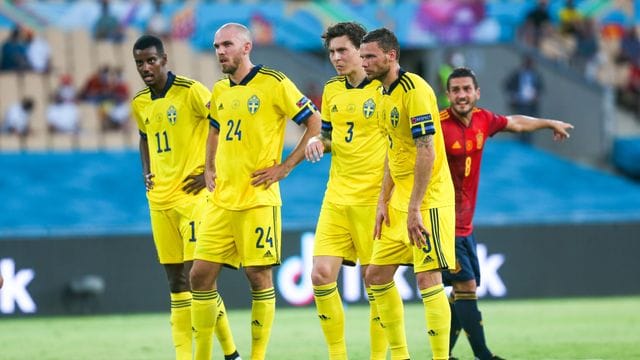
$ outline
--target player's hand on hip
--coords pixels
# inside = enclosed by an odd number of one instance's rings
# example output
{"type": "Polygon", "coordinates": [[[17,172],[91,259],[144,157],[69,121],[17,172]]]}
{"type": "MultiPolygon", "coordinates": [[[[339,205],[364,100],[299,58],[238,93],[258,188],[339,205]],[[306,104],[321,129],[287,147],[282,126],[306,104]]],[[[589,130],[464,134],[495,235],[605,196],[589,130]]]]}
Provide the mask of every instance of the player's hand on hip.
{"type": "Polygon", "coordinates": [[[305,151],[305,157],[307,161],[314,163],[318,161],[323,157],[324,151],[324,144],[316,137],[312,137],[308,142],[305,151]]]}
{"type": "Polygon", "coordinates": [[[282,164],[275,164],[273,166],[257,170],[251,174],[252,180],[251,184],[256,187],[263,186],[267,189],[274,183],[275,183],[287,176],[287,171],[282,164]]]}
{"type": "Polygon", "coordinates": [[[187,176],[183,181],[184,186],[181,188],[188,194],[197,194],[206,187],[204,172],[199,174],[195,174],[187,176]]]}
{"type": "Polygon", "coordinates": [[[431,235],[426,228],[425,228],[420,210],[409,210],[408,215],[407,223],[407,227],[410,243],[415,246],[419,248],[426,246],[426,239],[431,235]]]}
{"type": "Polygon", "coordinates": [[[205,183],[208,190],[208,191],[213,192],[215,189],[216,185],[215,180],[217,176],[216,173],[217,172],[213,169],[205,169],[204,176],[205,183]]]}
{"type": "Polygon", "coordinates": [[[153,180],[153,178],[156,176],[152,173],[148,173],[144,175],[144,180],[146,191],[148,191],[152,190],[155,184],[153,180]]]}

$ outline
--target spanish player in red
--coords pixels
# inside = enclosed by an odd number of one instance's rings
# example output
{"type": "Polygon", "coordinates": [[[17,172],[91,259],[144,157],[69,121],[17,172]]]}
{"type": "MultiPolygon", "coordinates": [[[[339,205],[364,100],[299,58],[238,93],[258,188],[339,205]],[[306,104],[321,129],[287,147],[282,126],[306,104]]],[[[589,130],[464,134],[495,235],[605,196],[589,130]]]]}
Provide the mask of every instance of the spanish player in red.
{"type": "Polygon", "coordinates": [[[453,286],[450,301],[452,317],[451,322],[450,353],[453,348],[461,329],[465,330],[476,359],[503,359],[495,355],[488,349],[485,339],[481,315],[478,309],[476,290],[480,283],[480,272],[473,230],[473,218],[476,202],[480,171],[480,166],[485,142],[488,138],[501,131],[516,132],[531,132],[542,129],[552,129],[554,141],[569,138],[568,130],[573,128],[572,124],[550,119],[544,119],[521,115],[498,115],[486,109],[475,107],[480,97],[480,90],[477,79],[473,71],[467,68],[456,68],[449,76],[447,82],[447,96],[451,105],[440,113],[441,122],[448,162],[455,189],[456,219],[456,236],[455,240],[456,258],[455,270],[443,271],[443,280],[445,285],[453,286]]]}

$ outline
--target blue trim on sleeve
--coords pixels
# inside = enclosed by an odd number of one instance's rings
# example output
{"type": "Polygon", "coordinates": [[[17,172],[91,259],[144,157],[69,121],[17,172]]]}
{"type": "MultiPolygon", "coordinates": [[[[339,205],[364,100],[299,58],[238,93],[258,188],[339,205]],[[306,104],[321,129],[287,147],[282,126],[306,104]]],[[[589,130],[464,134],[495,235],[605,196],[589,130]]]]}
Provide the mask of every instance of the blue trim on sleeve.
{"type": "Polygon", "coordinates": [[[220,130],[220,125],[218,121],[214,119],[209,115],[208,117],[210,126],[215,128],[219,130],[220,130]]]}
{"type": "Polygon", "coordinates": [[[326,131],[332,131],[332,123],[324,120],[322,120],[321,125],[321,130],[326,131]]]}

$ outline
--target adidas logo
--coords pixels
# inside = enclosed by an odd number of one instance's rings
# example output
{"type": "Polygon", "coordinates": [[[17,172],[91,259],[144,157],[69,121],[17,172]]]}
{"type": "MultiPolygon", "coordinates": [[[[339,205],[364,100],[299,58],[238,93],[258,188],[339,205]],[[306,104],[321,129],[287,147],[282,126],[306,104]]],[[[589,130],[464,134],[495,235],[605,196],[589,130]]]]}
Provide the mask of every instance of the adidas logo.
{"type": "Polygon", "coordinates": [[[146,118],[144,124],[145,122],[145,126],[146,125],[150,124],[150,122],[148,118],[146,118]]]}
{"type": "Polygon", "coordinates": [[[269,257],[273,257],[273,256],[270,250],[267,250],[267,251],[263,257],[265,258],[269,257]]]}
{"type": "Polygon", "coordinates": [[[318,315],[319,319],[323,321],[330,320],[331,318],[323,314],[319,314],[321,315],[318,315]]]}
{"type": "Polygon", "coordinates": [[[333,105],[332,109],[331,107],[331,112],[338,112],[338,109],[336,105],[333,105]]]}
{"type": "Polygon", "coordinates": [[[218,107],[218,110],[223,110],[224,108],[222,103],[220,103],[218,107]]]}
{"type": "Polygon", "coordinates": [[[217,317],[219,320],[223,315],[224,317],[224,312],[222,311],[220,311],[217,317]]]}
{"type": "Polygon", "coordinates": [[[430,330],[427,332],[429,336],[436,336],[437,334],[437,332],[433,330],[430,330]]]}
{"type": "Polygon", "coordinates": [[[254,320],[251,322],[252,326],[260,327],[264,326],[257,320],[254,320]]]}
{"type": "Polygon", "coordinates": [[[423,264],[426,264],[434,261],[430,255],[427,255],[423,261],[423,264]]]}

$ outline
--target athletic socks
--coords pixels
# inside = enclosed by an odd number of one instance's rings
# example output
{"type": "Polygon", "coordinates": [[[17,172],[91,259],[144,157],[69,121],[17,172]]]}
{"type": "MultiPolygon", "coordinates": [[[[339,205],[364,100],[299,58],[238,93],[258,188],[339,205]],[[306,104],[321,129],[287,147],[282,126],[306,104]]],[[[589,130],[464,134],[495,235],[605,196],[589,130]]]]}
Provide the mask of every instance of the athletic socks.
{"type": "Polygon", "coordinates": [[[371,289],[374,296],[381,322],[383,328],[390,347],[392,360],[401,359],[408,359],[409,357],[404,324],[404,310],[402,300],[393,280],[391,283],[380,285],[371,285],[371,289]]]}
{"type": "Polygon", "coordinates": [[[251,333],[252,337],[251,346],[251,354],[250,358],[253,360],[263,360],[265,357],[275,314],[275,289],[273,287],[262,290],[252,291],[251,333]]]}
{"type": "Polygon", "coordinates": [[[455,292],[455,309],[458,319],[465,331],[475,356],[481,360],[492,359],[493,355],[487,347],[484,332],[481,315],[477,303],[477,296],[475,292],[455,292]]]}
{"type": "Polygon", "coordinates": [[[211,359],[213,347],[213,334],[218,313],[218,294],[217,290],[209,290],[207,291],[192,291],[192,303],[191,314],[195,347],[194,356],[194,360],[211,359]]]}
{"type": "Polygon", "coordinates": [[[314,296],[316,306],[322,330],[328,347],[329,355],[329,359],[334,360],[346,360],[347,356],[346,345],[344,333],[344,312],[340,295],[338,291],[336,281],[325,285],[313,286],[314,296]]]}
{"type": "Polygon", "coordinates": [[[420,291],[425,310],[425,316],[429,341],[431,346],[432,354],[434,360],[445,359],[449,359],[449,345],[451,314],[447,297],[442,284],[439,284],[420,291]]]}
{"type": "Polygon", "coordinates": [[[388,345],[384,329],[381,324],[380,318],[374,296],[371,288],[366,288],[367,293],[370,306],[370,312],[369,316],[370,322],[370,360],[386,360],[387,350],[388,345]]]}
{"type": "Polygon", "coordinates": [[[462,325],[461,325],[457,316],[457,312],[455,310],[455,299],[452,293],[448,298],[449,305],[451,313],[451,326],[450,333],[449,348],[451,353],[462,329],[462,325]]]}
{"type": "Polygon", "coordinates": [[[170,294],[171,302],[171,309],[170,320],[173,343],[175,348],[176,360],[192,360],[192,337],[191,314],[191,303],[192,299],[191,292],[172,293],[170,294]]]}
{"type": "Polygon", "coordinates": [[[221,296],[219,296],[217,301],[218,307],[218,314],[215,327],[215,335],[218,340],[225,355],[225,360],[232,359],[230,360],[239,359],[239,355],[233,338],[229,323],[225,305],[221,296]]]}

